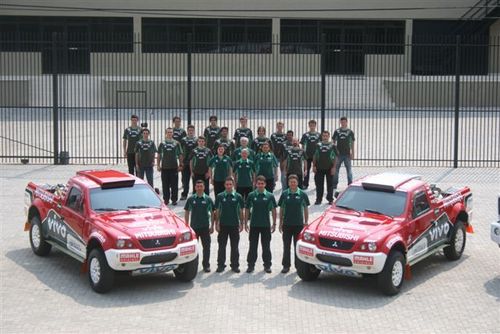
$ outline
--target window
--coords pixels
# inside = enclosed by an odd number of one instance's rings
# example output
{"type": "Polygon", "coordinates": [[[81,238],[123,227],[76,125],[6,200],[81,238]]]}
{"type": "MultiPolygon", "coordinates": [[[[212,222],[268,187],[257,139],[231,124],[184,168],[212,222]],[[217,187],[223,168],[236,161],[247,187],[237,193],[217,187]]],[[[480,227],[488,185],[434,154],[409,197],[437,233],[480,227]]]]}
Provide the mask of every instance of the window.
{"type": "Polygon", "coordinates": [[[425,192],[420,192],[416,194],[415,195],[413,203],[413,216],[414,218],[419,216],[427,212],[430,208],[430,206],[426,195],[425,192]]]}
{"type": "Polygon", "coordinates": [[[67,204],[67,207],[75,211],[75,212],[82,213],[83,211],[83,200],[82,193],[78,188],[74,187],[72,187],[68,196],[66,206],[67,204]]]}
{"type": "Polygon", "coordinates": [[[407,193],[400,191],[393,192],[388,192],[372,190],[368,190],[358,186],[352,186],[348,188],[336,202],[335,205],[340,206],[348,207],[361,212],[366,210],[379,212],[386,215],[393,216],[399,216],[403,214],[405,210],[405,205],[407,201],[407,193]]]}

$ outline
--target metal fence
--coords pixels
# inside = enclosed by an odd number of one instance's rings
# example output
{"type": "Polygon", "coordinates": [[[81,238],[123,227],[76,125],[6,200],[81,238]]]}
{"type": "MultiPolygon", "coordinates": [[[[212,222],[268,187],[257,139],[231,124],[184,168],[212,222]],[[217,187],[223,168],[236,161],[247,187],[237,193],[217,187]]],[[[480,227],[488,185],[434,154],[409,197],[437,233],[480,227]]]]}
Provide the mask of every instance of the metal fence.
{"type": "Polygon", "coordinates": [[[250,127],[265,126],[269,135],[273,132],[277,121],[282,121],[299,136],[306,131],[309,118],[318,120],[319,128],[334,131],[341,116],[346,115],[356,136],[356,164],[391,166],[471,166],[500,167],[500,38],[477,36],[414,36],[392,41],[364,41],[357,36],[321,37],[318,43],[269,42],[224,46],[186,40],[185,47],[175,52],[164,52],[160,41],[145,46],[136,35],[132,43],[123,38],[93,52],[92,45],[105,42],[94,40],[79,43],[54,34],[51,41],[35,41],[15,46],[11,40],[0,42],[0,114],[4,124],[0,139],[1,163],[62,163],[68,155],[70,164],[104,164],[124,162],[121,147],[121,136],[132,114],[138,114],[143,122],[148,122],[155,140],[160,141],[173,116],[178,115],[183,119],[183,127],[193,123],[201,135],[210,115],[218,115],[220,125],[227,125],[232,133],[238,126],[238,118],[244,114],[248,116],[250,127]]]}

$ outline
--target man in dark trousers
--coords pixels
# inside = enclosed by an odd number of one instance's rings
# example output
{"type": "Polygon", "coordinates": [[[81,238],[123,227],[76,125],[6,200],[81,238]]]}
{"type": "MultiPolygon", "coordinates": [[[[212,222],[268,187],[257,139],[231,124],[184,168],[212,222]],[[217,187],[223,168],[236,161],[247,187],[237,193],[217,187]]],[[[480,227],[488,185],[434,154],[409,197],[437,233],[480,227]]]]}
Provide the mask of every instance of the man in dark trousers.
{"type": "MultiPolygon", "coordinates": [[[[209,192],[209,181],[211,176],[211,172],[209,166],[209,162],[212,156],[211,150],[205,146],[205,138],[200,136],[197,141],[198,145],[196,148],[194,148],[191,154],[190,164],[191,176],[193,180],[193,188],[195,183],[198,180],[202,180],[205,184],[205,192],[208,196],[209,192]]],[[[195,189],[193,189],[194,193],[195,189]]]]}
{"type": "Polygon", "coordinates": [[[172,128],[167,128],[165,131],[165,140],[158,146],[157,165],[157,169],[161,174],[163,198],[165,204],[168,205],[171,198],[172,201],[172,205],[177,205],[178,195],[178,179],[179,171],[182,171],[183,167],[183,154],[181,146],[179,142],[173,139],[173,135],[174,133],[172,128]]]}
{"type": "Polygon", "coordinates": [[[283,192],[279,200],[278,205],[280,207],[279,220],[279,230],[283,235],[283,255],[282,264],[283,266],[282,273],[288,273],[291,265],[291,255],[290,250],[292,239],[293,239],[295,249],[298,236],[303,228],[308,224],[308,219],[309,215],[308,211],[309,201],[307,194],[298,187],[298,177],[292,174],[288,178],[288,189],[283,192]]]}
{"type": "Polygon", "coordinates": [[[215,203],[216,213],[216,218],[215,227],[218,233],[218,244],[217,273],[223,272],[226,266],[226,246],[229,237],[230,240],[230,265],[233,272],[240,273],[239,264],[239,245],[240,233],[243,229],[244,225],[244,204],[242,196],[234,191],[234,180],[229,176],[225,182],[225,191],[217,195],[215,203]]]}
{"type": "Polygon", "coordinates": [[[240,119],[240,127],[236,129],[234,134],[233,137],[234,143],[235,141],[236,148],[240,147],[241,142],[240,141],[241,138],[244,137],[248,138],[250,144],[253,140],[253,134],[252,130],[248,127],[248,120],[247,116],[241,116],[240,119]]]}
{"type": "Polygon", "coordinates": [[[322,141],[317,145],[313,160],[313,170],[315,174],[316,196],[315,204],[317,205],[321,204],[324,192],[324,182],[326,177],[327,191],[326,199],[330,205],[333,201],[334,194],[333,191],[333,175],[335,174],[336,166],[336,151],[333,143],[329,141],[330,137],[329,131],[322,131],[322,141]]]}
{"type": "Polygon", "coordinates": [[[274,190],[278,175],[277,172],[279,163],[277,159],[274,154],[270,150],[270,144],[266,142],[262,146],[262,151],[257,154],[255,158],[255,167],[257,176],[263,176],[266,180],[266,190],[272,193],[274,190]]]}
{"type": "Polygon", "coordinates": [[[228,176],[232,176],[232,161],[230,157],[225,154],[225,150],[224,146],[219,146],[217,149],[217,155],[211,158],[209,162],[209,167],[212,168],[212,183],[214,191],[214,197],[225,189],[224,185],[225,181],[228,176]]]}
{"type": "Polygon", "coordinates": [[[285,167],[287,177],[293,174],[298,178],[298,183],[300,188],[302,189],[303,183],[303,177],[307,172],[307,165],[306,158],[304,150],[300,147],[299,142],[297,138],[293,138],[292,143],[292,147],[288,148],[286,152],[285,167]]]}
{"type": "Polygon", "coordinates": [[[321,140],[321,134],[318,132],[316,130],[317,123],[316,120],[310,120],[308,123],[309,128],[308,132],[304,133],[300,141],[300,145],[301,144],[305,152],[307,164],[306,167],[306,172],[304,176],[303,185],[304,190],[309,187],[309,183],[310,171],[312,166],[313,158],[317,145],[321,140]]]}
{"type": "Polygon", "coordinates": [[[123,141],[123,147],[124,157],[127,159],[128,171],[129,174],[135,175],[137,172],[135,168],[136,164],[135,159],[135,152],[136,144],[141,138],[141,129],[138,125],[138,121],[139,119],[137,115],[131,115],[131,125],[125,129],[124,133],[122,137],[123,141]]]}
{"type": "Polygon", "coordinates": [[[197,146],[197,138],[195,135],[195,129],[194,125],[188,125],[187,130],[187,135],[181,139],[181,145],[183,152],[183,156],[184,160],[183,163],[182,178],[182,182],[183,190],[181,196],[181,200],[186,200],[187,196],[189,192],[189,187],[191,176],[190,162],[193,149],[197,146]]]}
{"type": "Polygon", "coordinates": [[[155,155],[157,151],[155,144],[150,138],[150,130],[146,128],[142,130],[142,138],[136,143],[135,154],[136,167],[137,171],[137,176],[143,180],[145,175],[148,183],[151,187],[154,187],[153,182],[153,176],[155,159],[155,155]]]}
{"type": "Polygon", "coordinates": [[[351,162],[354,158],[354,145],[355,139],[354,132],[348,128],[348,122],[347,117],[343,116],[340,119],[340,127],[336,129],[333,135],[333,144],[336,146],[338,153],[336,164],[336,171],[334,176],[333,185],[334,191],[336,191],[338,185],[339,179],[339,172],[342,164],[344,164],[346,169],[348,181],[348,185],[351,184],[353,179],[351,162]]]}
{"type": "Polygon", "coordinates": [[[257,254],[259,235],[261,239],[262,253],[262,257],[264,265],[264,269],[266,273],[271,273],[272,257],[270,245],[271,241],[271,234],[275,231],[276,225],[276,209],[277,205],[273,194],[266,190],[266,179],[262,176],[258,176],[256,180],[256,190],[250,193],[246,201],[246,216],[245,229],[249,234],[249,249],[247,259],[248,266],[247,273],[253,272],[255,267],[255,263],[257,259],[257,254]],[[272,216],[272,226],[269,217],[271,212],[272,216]],[[250,226],[246,223],[250,219],[250,226]]]}
{"type": "Polygon", "coordinates": [[[209,121],[210,122],[209,126],[205,128],[203,136],[205,137],[206,142],[206,146],[210,149],[212,149],[214,145],[216,140],[219,138],[220,134],[220,128],[217,124],[217,116],[214,115],[210,116],[209,121]]]}
{"type": "Polygon", "coordinates": [[[211,235],[214,231],[214,227],[213,223],[214,219],[214,204],[211,198],[204,193],[204,181],[198,180],[195,185],[195,194],[191,195],[187,200],[184,208],[185,212],[185,221],[187,225],[190,225],[195,232],[197,236],[201,241],[203,249],[203,257],[202,262],[203,270],[207,273],[211,271],[210,266],[210,255],[211,235]]]}
{"type": "Polygon", "coordinates": [[[236,191],[242,196],[245,201],[249,193],[253,190],[253,186],[255,177],[255,166],[253,161],[249,159],[249,155],[248,151],[251,149],[243,149],[241,152],[241,158],[233,163],[233,170],[235,177],[236,191]]]}

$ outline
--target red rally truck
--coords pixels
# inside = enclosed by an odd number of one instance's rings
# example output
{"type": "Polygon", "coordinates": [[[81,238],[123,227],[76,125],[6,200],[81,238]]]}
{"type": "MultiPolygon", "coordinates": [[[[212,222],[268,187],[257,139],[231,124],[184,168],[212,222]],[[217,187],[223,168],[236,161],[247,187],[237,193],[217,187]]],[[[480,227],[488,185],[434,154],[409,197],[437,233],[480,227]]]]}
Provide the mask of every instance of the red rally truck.
{"type": "Polygon", "coordinates": [[[417,176],[392,173],[383,173],[362,178],[351,184],[323,214],[303,229],[296,246],[297,264],[297,272],[302,280],[309,281],[316,279],[321,271],[353,276],[376,275],[380,289],[387,295],[398,294],[403,284],[404,278],[410,274],[410,266],[435,253],[442,250],[448,260],[458,260],[464,251],[466,240],[466,232],[472,232],[471,220],[472,216],[472,193],[468,187],[448,189],[444,191],[423,181],[417,176]]]}
{"type": "Polygon", "coordinates": [[[104,293],[112,289],[115,272],[126,272],[135,275],[172,271],[180,281],[192,281],[197,274],[199,246],[194,231],[180,218],[167,208],[152,188],[142,180],[129,174],[113,170],[95,170],[93,171],[81,171],[69,179],[67,185],[38,185],[30,182],[25,191],[25,207],[27,219],[25,229],[29,234],[31,248],[36,255],[47,256],[54,247],[83,263],[82,269],[87,272],[91,287],[97,292],[104,293]]]}

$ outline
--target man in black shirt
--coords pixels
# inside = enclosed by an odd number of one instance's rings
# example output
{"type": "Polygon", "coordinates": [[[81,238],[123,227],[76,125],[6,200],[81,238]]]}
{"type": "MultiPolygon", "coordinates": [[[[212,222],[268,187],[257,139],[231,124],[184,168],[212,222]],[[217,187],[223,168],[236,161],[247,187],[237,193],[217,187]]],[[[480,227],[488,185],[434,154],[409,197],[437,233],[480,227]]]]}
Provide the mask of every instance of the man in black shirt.
{"type": "Polygon", "coordinates": [[[304,150],[306,155],[307,167],[307,172],[304,177],[303,184],[303,189],[307,189],[309,185],[310,170],[312,165],[313,157],[316,150],[317,145],[321,140],[321,134],[318,132],[316,130],[317,123],[316,120],[310,120],[308,124],[309,128],[308,132],[304,133],[300,141],[301,144],[304,150]]]}
{"type": "MultiPolygon", "coordinates": [[[[211,150],[205,146],[205,137],[198,137],[197,144],[199,145],[195,148],[194,148],[191,154],[190,166],[192,179],[193,179],[193,185],[195,185],[197,180],[201,180],[205,183],[205,188],[204,190],[207,195],[209,195],[209,181],[211,177],[211,171],[209,167],[209,162],[212,156],[211,150]]],[[[195,188],[193,186],[193,193],[195,192],[195,188]]]]}
{"type": "Polygon", "coordinates": [[[209,122],[210,122],[209,126],[205,128],[203,136],[204,136],[206,141],[205,144],[210,150],[214,147],[215,141],[219,138],[220,134],[220,128],[217,124],[217,116],[213,115],[209,117],[209,122]]]}
{"type": "Polygon", "coordinates": [[[142,139],[136,143],[135,152],[135,157],[137,172],[137,176],[142,179],[144,179],[144,175],[146,175],[147,181],[152,188],[153,186],[153,171],[155,155],[157,150],[154,142],[150,138],[150,130],[146,128],[142,130],[142,139]]]}
{"type": "Polygon", "coordinates": [[[340,128],[336,129],[333,135],[333,144],[337,146],[338,154],[336,164],[336,171],[334,175],[333,185],[334,191],[336,190],[339,182],[338,177],[341,165],[344,163],[346,169],[348,181],[348,185],[351,184],[353,179],[351,162],[354,158],[354,143],[355,139],[354,132],[348,128],[348,124],[347,117],[343,116],[340,119],[340,128]]]}
{"type": "Polygon", "coordinates": [[[178,174],[183,168],[183,158],[182,149],[179,142],[173,139],[173,128],[167,128],[165,132],[165,140],[158,145],[157,165],[158,171],[161,172],[162,187],[164,203],[168,206],[170,198],[172,201],[172,205],[176,205],[178,197],[178,174]]]}
{"type": "Polygon", "coordinates": [[[234,141],[237,149],[238,148],[240,147],[240,140],[242,137],[246,137],[251,144],[253,141],[253,134],[252,130],[248,127],[248,120],[247,116],[241,116],[240,119],[240,127],[236,129],[233,138],[234,141]]]}
{"type": "Polygon", "coordinates": [[[126,128],[122,137],[123,139],[123,146],[124,156],[127,160],[128,170],[129,174],[136,175],[135,165],[136,167],[135,158],[135,148],[136,144],[141,138],[141,129],[138,125],[138,121],[139,119],[137,115],[131,115],[131,125],[127,128],[126,128]]]}
{"type": "Polygon", "coordinates": [[[181,118],[178,116],[174,116],[172,120],[173,122],[173,139],[179,142],[180,143],[182,138],[186,136],[187,135],[185,130],[181,127],[181,118]]]}
{"type": "Polygon", "coordinates": [[[183,190],[181,196],[181,200],[186,200],[189,192],[189,186],[191,175],[190,162],[191,158],[191,154],[193,150],[197,145],[197,138],[195,135],[195,129],[194,125],[188,125],[187,130],[187,136],[183,137],[180,142],[183,151],[183,155],[184,161],[183,160],[182,178],[182,182],[183,190]]]}

